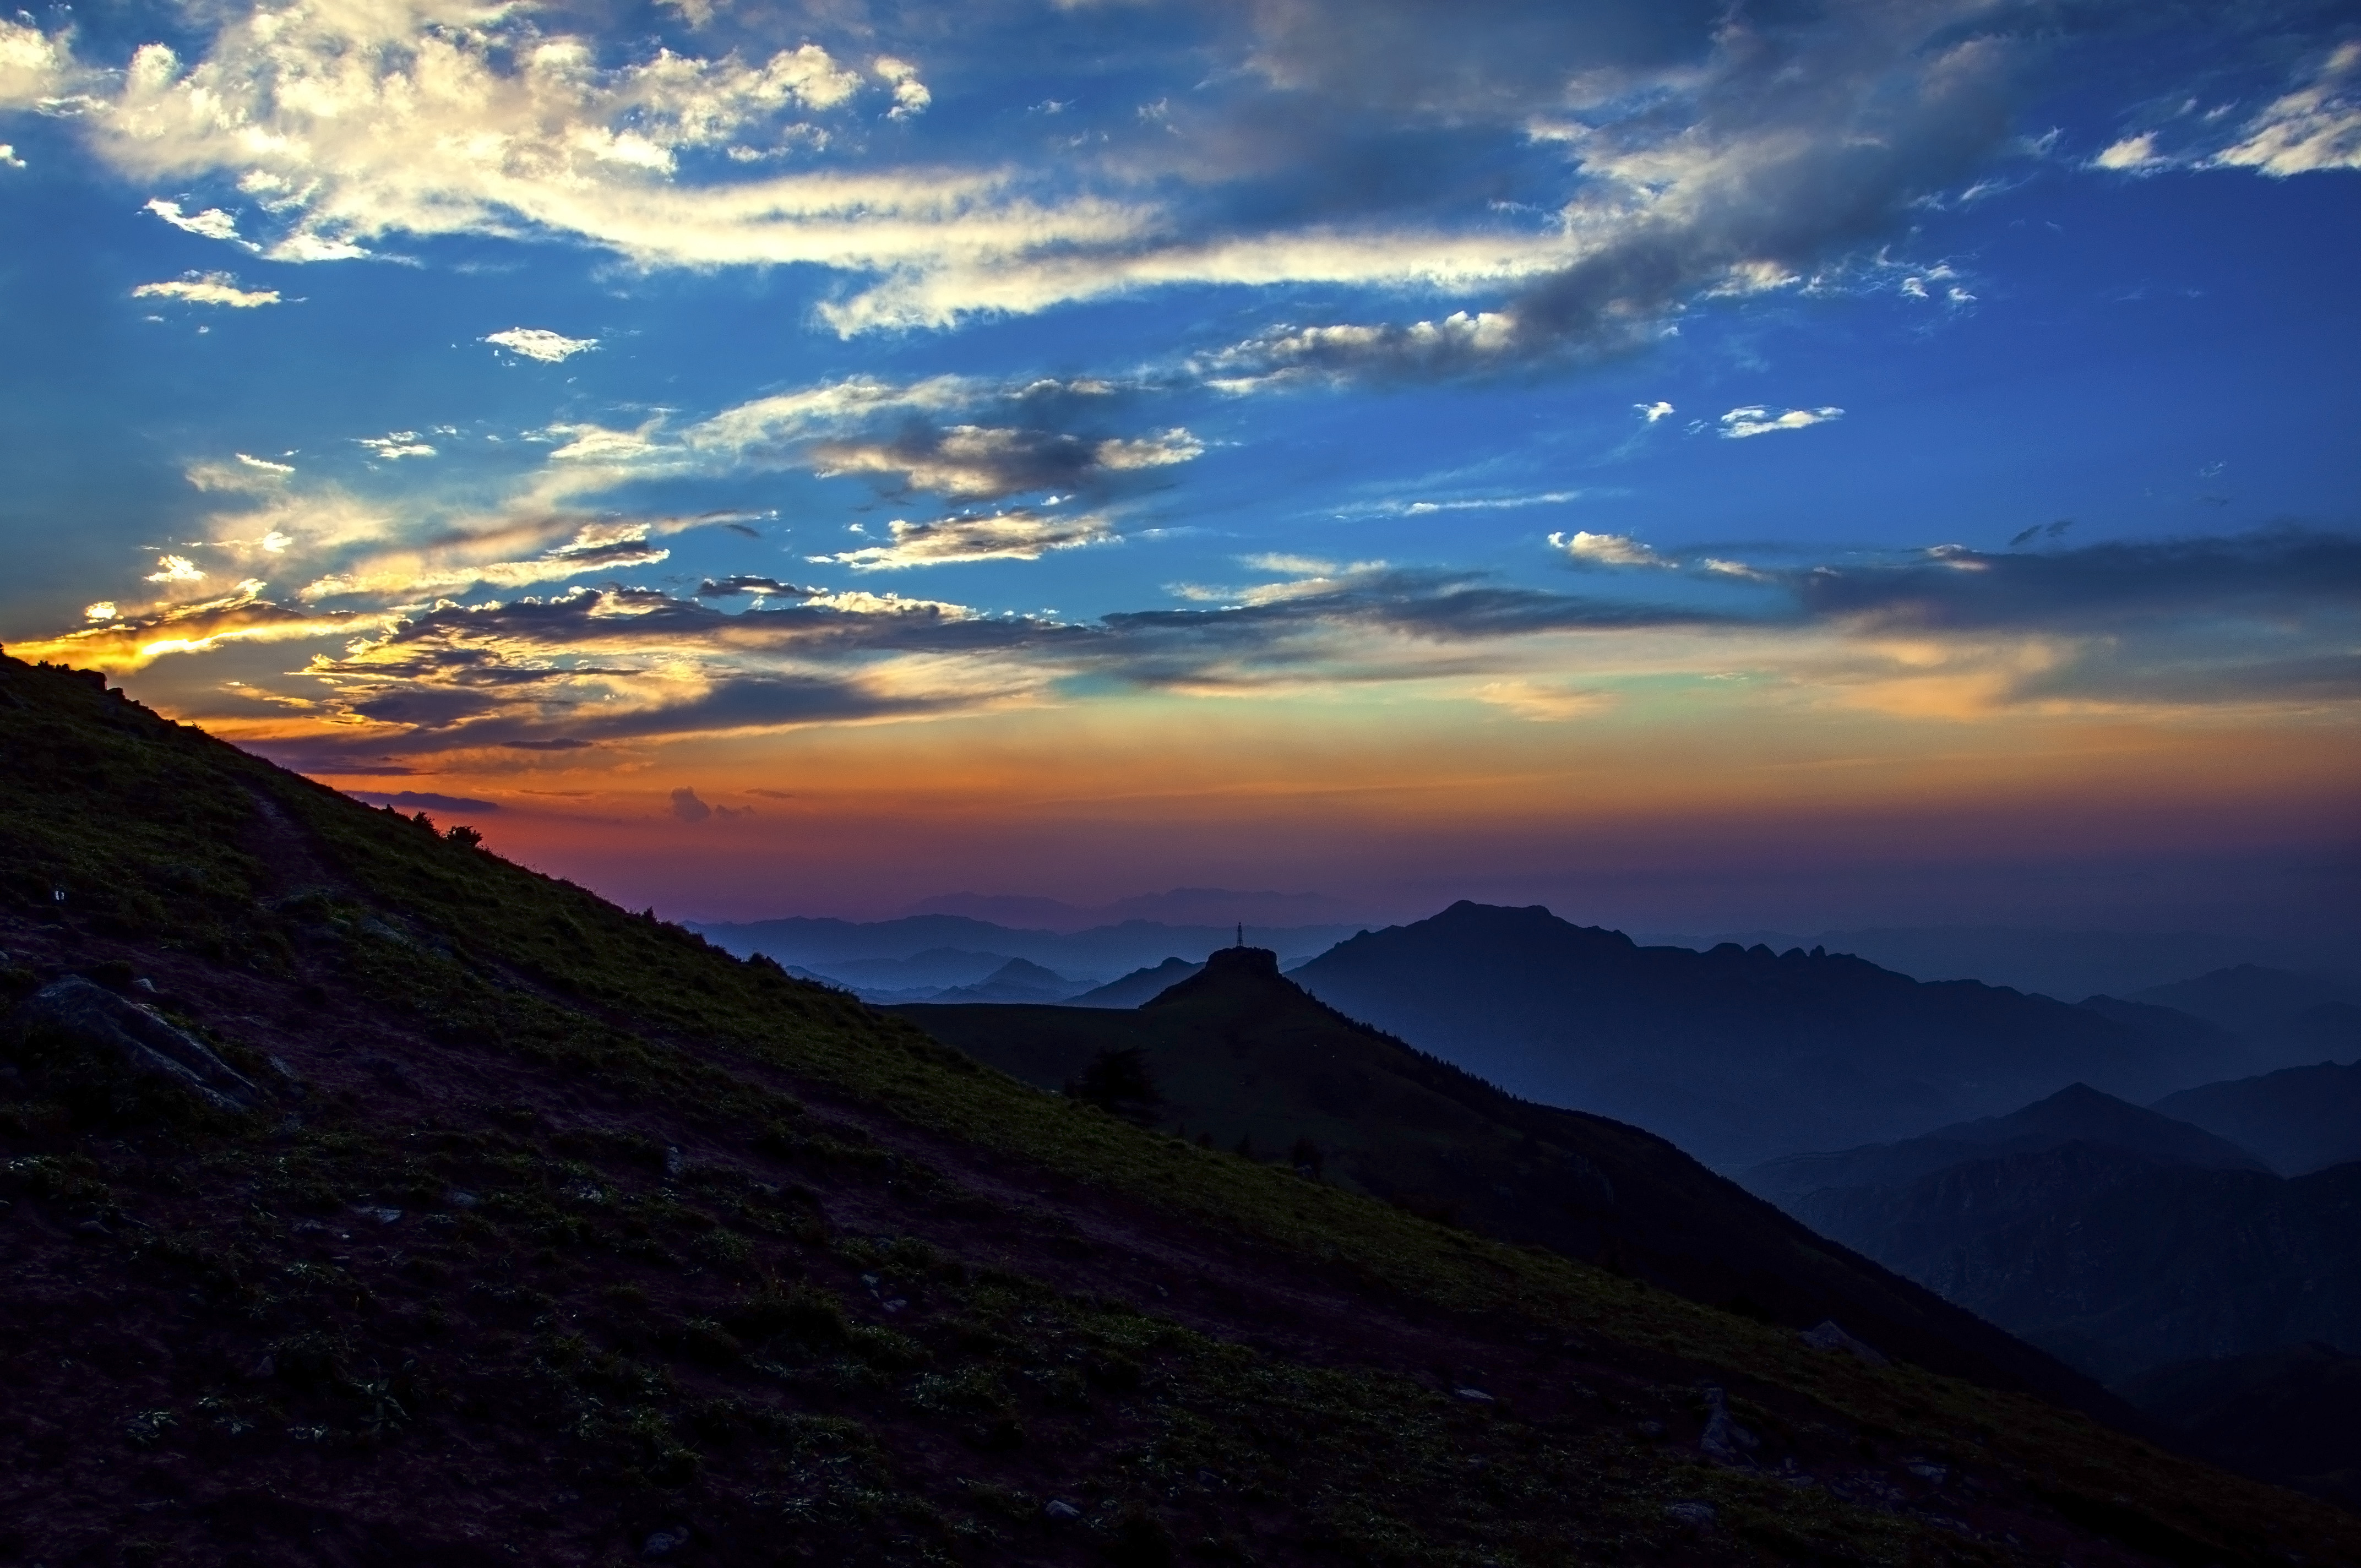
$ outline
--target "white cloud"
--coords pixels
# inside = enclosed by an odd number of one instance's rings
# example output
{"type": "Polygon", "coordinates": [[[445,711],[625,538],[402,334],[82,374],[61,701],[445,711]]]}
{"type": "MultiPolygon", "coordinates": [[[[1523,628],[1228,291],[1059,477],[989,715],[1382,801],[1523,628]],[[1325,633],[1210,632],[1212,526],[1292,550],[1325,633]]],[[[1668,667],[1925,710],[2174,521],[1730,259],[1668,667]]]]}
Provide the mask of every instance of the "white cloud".
{"type": "Polygon", "coordinates": [[[2308,82],[2274,101],[2242,131],[2242,139],[2208,160],[2213,165],[2252,168],[2267,175],[2282,178],[2303,172],[2361,169],[2361,98],[2352,91],[2356,77],[2361,77],[2361,41],[2339,46],[2308,82]]]}
{"type": "Polygon", "coordinates": [[[916,67],[894,57],[881,56],[873,64],[876,75],[891,86],[895,101],[894,107],[888,111],[888,118],[906,121],[924,112],[932,103],[931,91],[917,78],[916,67]]]}
{"type": "Polygon", "coordinates": [[[2157,138],[2155,133],[2144,133],[2123,138],[2110,145],[2092,159],[2092,167],[2116,172],[2146,172],[2169,166],[2169,160],[2158,155],[2156,149],[2157,138]]]}
{"type": "Polygon", "coordinates": [[[170,299],[189,303],[224,306],[239,309],[249,309],[283,302],[280,291],[273,290],[247,290],[239,287],[234,275],[223,272],[192,273],[180,280],[142,284],[131,290],[132,297],[170,299]]]}
{"type": "Polygon", "coordinates": [[[27,167],[24,159],[17,155],[12,144],[0,143],[0,167],[21,169],[27,167]]]}
{"type": "Polygon", "coordinates": [[[1653,424],[1675,413],[1675,406],[1668,401],[1660,400],[1651,403],[1633,405],[1634,409],[1641,413],[1646,422],[1653,424]]]}
{"type": "Polygon", "coordinates": [[[1814,410],[1790,409],[1774,413],[1764,405],[1751,405],[1728,411],[1720,419],[1720,433],[1724,438],[1741,439],[1776,432],[1799,430],[1839,419],[1844,411],[1841,408],[1825,407],[1814,410]]]}
{"type": "Polygon", "coordinates": [[[185,213],[178,202],[157,197],[147,203],[144,208],[177,228],[207,238],[241,243],[234,215],[220,208],[211,208],[193,214],[185,213]]]}
{"type": "Polygon", "coordinates": [[[596,348],[599,340],[593,338],[572,338],[546,329],[516,327],[487,334],[481,341],[544,363],[561,363],[574,355],[596,348]]]}
{"type": "Polygon", "coordinates": [[[1633,566],[1675,567],[1678,563],[1663,556],[1650,547],[1628,536],[1583,531],[1569,535],[1553,532],[1548,537],[1549,543],[1577,562],[1611,566],[1633,566]]]}
{"type": "Polygon", "coordinates": [[[0,17],[0,109],[36,107],[64,90],[73,71],[64,38],[46,35],[28,22],[0,17]]]}
{"type": "Polygon", "coordinates": [[[96,622],[111,621],[118,616],[118,607],[114,601],[101,600],[84,607],[83,614],[86,620],[96,622]]]}
{"type": "Polygon", "coordinates": [[[653,420],[633,431],[621,431],[587,423],[556,423],[548,427],[540,434],[564,443],[550,453],[551,460],[588,463],[619,462],[642,457],[662,450],[652,435],[662,421],[653,420]]]}
{"type": "Polygon", "coordinates": [[[400,431],[380,437],[357,438],[357,442],[379,459],[390,461],[416,456],[432,457],[438,455],[434,446],[419,439],[419,433],[412,431],[400,431]]]}
{"type": "Polygon", "coordinates": [[[291,465],[255,456],[242,452],[234,454],[240,464],[251,468],[280,476],[291,475],[297,470],[291,465]]]}
{"type": "Polygon", "coordinates": [[[892,543],[811,559],[847,565],[860,570],[885,570],[986,560],[1033,560],[1049,552],[1099,543],[1113,538],[1112,524],[1101,514],[1083,514],[1046,517],[1025,510],[978,518],[956,518],[930,523],[914,523],[896,519],[888,525],[892,543]]]}
{"type": "Polygon", "coordinates": [[[159,556],[158,571],[146,576],[146,581],[166,585],[203,581],[206,575],[187,557],[173,554],[165,554],[159,556]]]}
{"type": "Polygon", "coordinates": [[[1093,451],[1099,467],[1120,472],[1191,462],[1205,451],[1202,443],[1184,428],[1175,427],[1159,434],[1134,439],[1112,439],[1100,442],[1093,451]]]}

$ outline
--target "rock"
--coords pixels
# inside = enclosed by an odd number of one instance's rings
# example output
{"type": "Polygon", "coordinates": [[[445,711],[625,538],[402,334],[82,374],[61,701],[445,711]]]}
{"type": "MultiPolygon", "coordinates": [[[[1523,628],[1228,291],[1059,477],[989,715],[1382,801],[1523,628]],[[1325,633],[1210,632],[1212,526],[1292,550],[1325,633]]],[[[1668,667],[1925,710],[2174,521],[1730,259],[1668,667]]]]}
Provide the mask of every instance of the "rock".
{"type": "Polygon", "coordinates": [[[1760,1439],[1733,1420],[1728,1411],[1724,1391],[1719,1387],[1708,1385],[1703,1390],[1708,1408],[1708,1420],[1699,1441],[1700,1451],[1723,1464],[1750,1464],[1749,1452],[1759,1446],[1760,1439]]]}
{"type": "Polygon", "coordinates": [[[688,1544],[692,1532],[685,1524],[665,1527],[651,1533],[642,1543],[640,1555],[644,1559],[659,1559],[671,1555],[688,1544]]]}
{"type": "Polygon", "coordinates": [[[1664,1510],[1668,1518],[1686,1527],[1696,1530],[1709,1529],[1716,1523],[1719,1512],[1711,1504],[1695,1500],[1684,1500],[1667,1504],[1664,1510]]]}
{"type": "Polygon", "coordinates": [[[1044,1507],[1044,1514],[1047,1519],[1056,1521],[1065,1521],[1080,1519],[1082,1510],[1075,1505],[1063,1499],[1052,1498],[1044,1507]]]}
{"type": "Polygon", "coordinates": [[[389,1225],[401,1222],[404,1212],[397,1208],[371,1206],[357,1206],[354,1211],[357,1214],[373,1220],[381,1224],[389,1225]]]}
{"type": "Polygon", "coordinates": [[[1472,1402],[1490,1403],[1495,1402],[1494,1397],[1487,1391],[1471,1387],[1462,1387],[1453,1389],[1456,1398],[1472,1402]]]}
{"type": "Polygon", "coordinates": [[[678,1178],[686,1168],[686,1161],[678,1147],[667,1147],[664,1157],[664,1170],[666,1178],[678,1178]]]}
{"type": "Polygon", "coordinates": [[[42,988],[20,1004],[8,1018],[9,1033],[19,1038],[37,1030],[60,1036],[82,1046],[112,1054],[135,1071],[166,1079],[221,1110],[247,1110],[262,1101],[262,1091],[223,1061],[211,1048],[148,1010],[79,976],[69,976],[42,988]]]}
{"type": "Polygon", "coordinates": [[[386,1058],[373,1056],[359,1061],[358,1066],[386,1088],[410,1097],[422,1097],[423,1091],[402,1065],[386,1058]]]}
{"type": "Polygon", "coordinates": [[[1850,1334],[1831,1319],[1804,1332],[1800,1336],[1804,1343],[1815,1349],[1831,1353],[1839,1352],[1850,1354],[1872,1365],[1886,1365],[1888,1358],[1870,1345],[1850,1334]]]}
{"type": "Polygon", "coordinates": [[[463,1210],[470,1210],[478,1206],[481,1201],[476,1194],[455,1188],[445,1190],[442,1196],[442,1201],[448,1206],[463,1210]]]}

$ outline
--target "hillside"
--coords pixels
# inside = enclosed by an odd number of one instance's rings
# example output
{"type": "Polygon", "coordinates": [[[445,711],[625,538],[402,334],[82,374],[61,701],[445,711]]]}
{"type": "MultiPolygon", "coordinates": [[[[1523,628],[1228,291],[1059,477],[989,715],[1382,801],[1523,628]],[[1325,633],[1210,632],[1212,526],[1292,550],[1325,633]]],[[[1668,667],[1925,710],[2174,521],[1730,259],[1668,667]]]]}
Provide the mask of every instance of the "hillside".
{"type": "Polygon", "coordinates": [[[2361,1431],[2351,1417],[2361,1398],[2361,1359],[2313,1341],[2240,1356],[2208,1357],[2158,1367],[2124,1383],[2122,1391],[2208,1456],[2253,1475],[2284,1477],[2310,1491],[2361,1508],[2361,1431]]]}
{"type": "Polygon", "coordinates": [[[1215,950],[1202,972],[1176,983],[1137,1010],[916,1004],[894,1009],[941,1041],[1043,1089],[1077,1084],[1101,1058],[1135,1051],[1156,1098],[1135,1097],[1132,1113],[1214,1147],[1261,1151],[1323,1180],[1485,1234],[1591,1260],[1698,1300],[1805,1330],[1830,1319],[1873,1345],[1927,1365],[2105,1410],[2097,1390],[1967,1314],[1817,1236],[1658,1137],[1605,1118],[1528,1103],[1330,1010],[1279,974],[1272,953],[1249,948],[1215,950]]]}
{"type": "Polygon", "coordinates": [[[1424,922],[1357,936],[1291,972],[1314,996],[1531,1100],[1577,1107],[1652,1128],[1708,1163],[1730,1168],[1802,1150],[1840,1148],[1917,1135],[1933,1126],[2007,1111],[2079,1080],[2136,1102],[2244,1069],[2243,1047],[2222,1033],[2151,1032],[2121,1017],[1972,981],[1927,983],[1822,949],[1639,948],[1620,933],[1572,926],[1540,908],[1505,909],[1462,903],[1424,922]]]}
{"type": "Polygon", "coordinates": [[[2243,963],[2136,993],[2132,1000],[2165,1006],[2209,1021],[2246,1039],[2256,1054],[2255,1067],[2264,1069],[2361,1056],[2361,986],[2326,976],[2243,963]]]}
{"type": "Polygon", "coordinates": [[[2204,1128],[2256,1152],[2282,1175],[2296,1176],[2361,1158],[2361,1060],[2340,1066],[2332,1062],[2288,1069],[2254,1078],[2200,1086],[2158,1102],[2155,1108],[2159,1113],[2204,1128]]]}
{"type": "Polygon", "coordinates": [[[1552,1563],[1587,1561],[2272,1564],[2361,1561],[2354,1517],[2180,1458],[2025,1397],[1850,1355],[1548,1253],[1488,1243],[1272,1165],[1186,1144],[1024,1086],[844,997],[488,855],[461,834],[371,809],[147,713],[83,674],[0,663],[0,934],[11,1013],[0,1112],[11,1281],[0,1305],[0,1556],[70,1563],[1552,1563]],[[220,1068],[220,1105],[157,1073],[92,1017],[220,1068]]]}

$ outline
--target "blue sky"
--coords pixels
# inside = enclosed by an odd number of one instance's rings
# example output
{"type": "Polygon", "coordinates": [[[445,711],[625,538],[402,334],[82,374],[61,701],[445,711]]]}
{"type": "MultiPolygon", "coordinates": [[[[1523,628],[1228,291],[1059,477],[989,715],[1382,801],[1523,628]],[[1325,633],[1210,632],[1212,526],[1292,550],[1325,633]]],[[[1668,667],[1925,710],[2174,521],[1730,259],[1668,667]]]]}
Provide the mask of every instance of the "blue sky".
{"type": "MultiPolygon", "coordinates": [[[[1038,816],[1039,790],[969,777],[979,750],[1109,779],[1196,741],[1267,757],[1275,733],[1367,748],[1367,706],[1388,707],[1393,760],[1477,753],[1538,784],[1511,811],[1543,823],[1594,758],[1712,742],[1737,771],[1816,734],[1828,758],[2087,754],[2101,729],[2185,760],[2233,729],[2270,762],[2197,794],[2292,822],[2334,822],[2356,678],[2356,314],[2350,275],[2361,234],[2361,30],[2334,5],[2158,15],[2136,5],[1137,3],[498,7],[433,2],[28,12],[0,25],[0,393],[6,400],[0,631],[14,648],[113,668],[142,696],[356,789],[437,777],[558,862],[598,818],[719,834],[664,805],[689,773],[743,807],[782,770],[851,797],[916,769],[1038,816]],[[939,748],[853,734],[932,724],[939,748]]],[[[1104,897],[1205,877],[1199,847],[1106,870],[1080,840],[1016,864],[943,856],[847,872],[807,900],[888,900],[996,877],[989,891],[1104,897]]],[[[1276,868],[1302,884],[1355,884],[1367,846],[1276,868]]],[[[785,828],[726,857],[777,864],[810,848],[785,828]]],[[[1326,751],[1287,775],[1315,794],[1345,764],[1326,751]]],[[[1635,760],[1614,789],[1645,801],[1654,763],[1635,760]]],[[[2343,853],[2334,828],[2302,828],[2299,852],[2343,853]]],[[[1888,781],[1898,811],[1930,786],[1888,781]]]]}

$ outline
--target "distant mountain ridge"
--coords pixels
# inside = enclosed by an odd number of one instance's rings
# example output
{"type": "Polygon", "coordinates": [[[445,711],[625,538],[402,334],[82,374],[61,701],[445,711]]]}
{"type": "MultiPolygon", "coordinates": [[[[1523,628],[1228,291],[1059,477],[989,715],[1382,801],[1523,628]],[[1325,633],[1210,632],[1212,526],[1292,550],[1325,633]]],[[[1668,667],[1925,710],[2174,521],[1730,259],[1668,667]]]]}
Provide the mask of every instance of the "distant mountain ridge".
{"type": "MultiPolygon", "coordinates": [[[[742,923],[691,923],[689,927],[740,958],[758,954],[880,1002],[922,1000],[950,987],[978,984],[994,970],[1016,959],[1074,980],[1068,995],[1178,955],[1192,962],[1238,939],[1235,924],[1180,926],[1136,919],[1070,932],[1010,927],[952,914],[924,914],[873,923],[803,916],[742,923]],[[961,954],[956,972],[920,960],[961,954]]],[[[1291,963],[1311,958],[1361,928],[1356,926],[1315,925],[1273,928],[1246,924],[1246,935],[1278,950],[1291,963]]]]}
{"type": "Polygon", "coordinates": [[[2205,1085],[2160,1099],[2153,1109],[2235,1142],[2265,1159],[2282,1176],[2298,1176],[2361,1158],[2361,1060],[2340,1066],[2332,1062],[2286,1069],[2255,1078],[2205,1085]]]}
{"type": "Polygon", "coordinates": [[[2108,1382],[2169,1361],[2257,1353],[2312,1339],[2356,1354],[2361,1348],[2361,1164],[2345,1164],[2291,1181],[2273,1174],[2249,1151],[2191,1124],[2077,1086],[2015,1113],[1886,1146],[1773,1160],[1745,1173],[1741,1181],[1818,1232],[1886,1265],[2108,1382]]]}
{"type": "Polygon", "coordinates": [[[2242,1046],[2231,1036],[2177,1017],[2116,1014],[1971,981],[1921,982],[1856,958],[1812,949],[1641,948],[1620,933],[1575,926],[1539,907],[1511,909],[1462,903],[1423,922],[1356,936],[1290,973],[1316,996],[1520,1095],[1646,1125],[1712,1164],[1741,1168],[1800,1150],[1851,1147],[2015,1108],[2079,1080],[2136,1101],[2250,1069],[2242,1046]]]}

